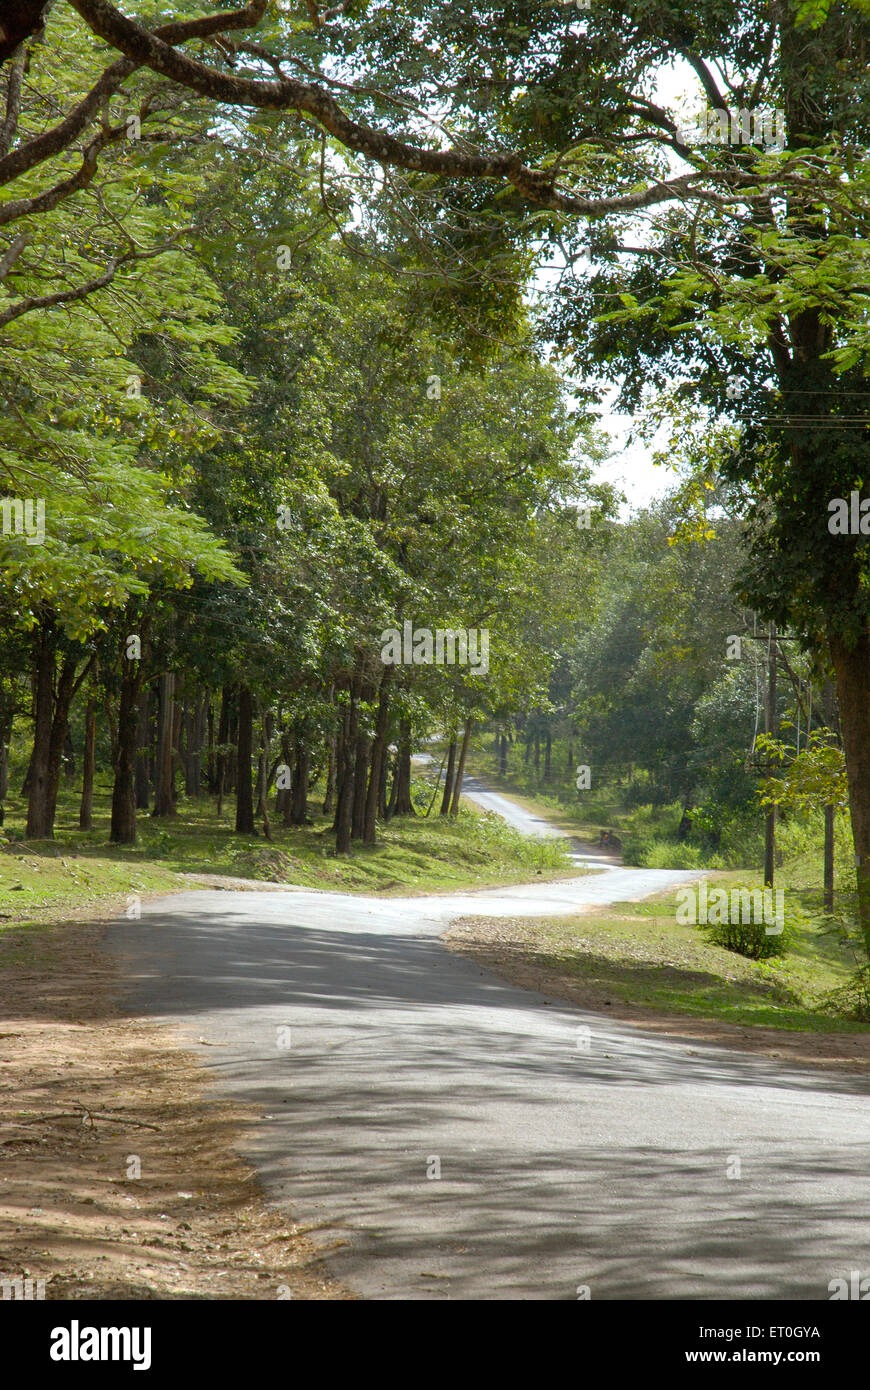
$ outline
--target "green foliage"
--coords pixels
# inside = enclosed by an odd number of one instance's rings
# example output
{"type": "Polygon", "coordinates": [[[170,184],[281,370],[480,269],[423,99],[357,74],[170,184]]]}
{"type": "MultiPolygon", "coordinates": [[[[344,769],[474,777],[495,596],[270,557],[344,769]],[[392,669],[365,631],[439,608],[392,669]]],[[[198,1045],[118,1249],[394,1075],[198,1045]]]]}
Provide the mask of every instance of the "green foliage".
{"type": "Polygon", "coordinates": [[[792,922],[789,918],[778,935],[770,932],[763,922],[752,920],[730,920],[720,923],[709,923],[698,928],[711,942],[751,960],[762,961],[787,955],[792,942],[792,922]]]}
{"type": "Polygon", "coordinates": [[[761,804],[789,807],[799,811],[814,810],[829,806],[844,810],[849,802],[844,755],[828,730],[812,730],[808,744],[801,753],[791,757],[791,749],[780,741],[763,734],[758,737],[756,745],[760,757],[772,763],[783,764],[789,759],[782,775],[765,777],[759,791],[761,804]]]}
{"type": "Polygon", "coordinates": [[[870,1023],[870,964],[865,964],[856,969],[848,981],[830,992],[826,1000],[827,1007],[844,1017],[865,1023],[870,1023]]]}

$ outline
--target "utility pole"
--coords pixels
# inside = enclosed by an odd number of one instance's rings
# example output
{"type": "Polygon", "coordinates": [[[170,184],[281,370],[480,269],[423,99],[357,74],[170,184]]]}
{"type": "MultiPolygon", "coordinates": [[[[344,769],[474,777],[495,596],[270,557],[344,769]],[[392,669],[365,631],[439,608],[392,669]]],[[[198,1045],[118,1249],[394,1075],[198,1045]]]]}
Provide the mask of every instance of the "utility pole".
{"type": "MultiPolygon", "coordinates": [[[[777,649],[776,624],[770,621],[768,629],[768,686],[765,707],[765,733],[772,738],[777,738],[777,649]]],[[[774,877],[776,815],[777,808],[774,804],[768,808],[765,824],[765,849],[764,882],[766,887],[773,887],[774,877]]],[[[769,764],[768,773],[772,770],[769,764]]]]}

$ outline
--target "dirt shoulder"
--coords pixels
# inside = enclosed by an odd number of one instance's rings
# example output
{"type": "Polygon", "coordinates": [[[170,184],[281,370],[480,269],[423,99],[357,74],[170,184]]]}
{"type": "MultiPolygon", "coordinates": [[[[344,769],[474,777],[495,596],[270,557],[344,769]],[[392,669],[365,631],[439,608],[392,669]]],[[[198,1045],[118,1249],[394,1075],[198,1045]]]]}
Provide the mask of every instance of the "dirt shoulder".
{"type": "Polygon", "coordinates": [[[46,1299],[340,1299],[352,1296],[328,1277],[306,1232],[264,1203],[254,1178],[232,1147],[246,1120],[244,1109],[211,1099],[201,1069],[157,1024],[123,1017],[117,1007],[116,965],[99,946],[108,921],[72,920],[60,925],[4,929],[0,935],[0,994],[4,1005],[0,1031],[0,1278],[44,1279],[46,1299]]]}
{"type": "Polygon", "coordinates": [[[447,948],[470,959],[506,981],[585,1010],[616,1018],[658,1035],[700,1045],[740,1050],[799,1065],[866,1073],[870,1067],[870,1033],[835,1033],[795,1032],[772,1028],[737,1025],[718,1020],[706,1020],[631,1004],[582,981],[567,977],[540,957],[547,953],[530,935],[528,921],[476,918],[456,921],[442,939],[447,948]]]}

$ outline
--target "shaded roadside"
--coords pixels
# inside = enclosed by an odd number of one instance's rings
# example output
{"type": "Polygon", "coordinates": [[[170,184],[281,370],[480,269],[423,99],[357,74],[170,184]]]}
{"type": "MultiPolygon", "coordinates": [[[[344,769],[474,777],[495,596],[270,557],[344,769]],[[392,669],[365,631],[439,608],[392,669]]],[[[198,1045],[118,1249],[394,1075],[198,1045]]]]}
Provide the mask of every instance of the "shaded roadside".
{"type": "Polygon", "coordinates": [[[5,929],[0,938],[0,989],[5,1003],[0,1048],[0,1278],[43,1280],[46,1299],[332,1299],[353,1297],[327,1276],[306,1232],[263,1202],[254,1176],[235,1151],[247,1115],[244,1108],[206,1096],[203,1070],[156,1023],[121,1017],[114,1003],[118,983],[114,961],[100,949],[106,923],[80,921],[28,930],[5,929]]]}

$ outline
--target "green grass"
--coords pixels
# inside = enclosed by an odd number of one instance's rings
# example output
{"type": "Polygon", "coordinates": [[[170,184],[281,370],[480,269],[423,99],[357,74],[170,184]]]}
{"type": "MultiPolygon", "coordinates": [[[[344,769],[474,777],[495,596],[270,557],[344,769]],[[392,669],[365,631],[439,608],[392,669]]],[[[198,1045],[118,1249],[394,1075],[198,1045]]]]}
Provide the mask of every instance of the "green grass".
{"type": "Polygon", "coordinates": [[[24,842],[25,808],[21,799],[9,798],[0,846],[0,919],[18,923],[109,900],[192,887],[180,874],[223,874],[347,892],[426,893],[577,874],[561,842],[526,838],[494,816],[463,807],[457,819],[424,816],[431,790],[426,780],[415,782],[416,817],[399,817],[379,829],[375,848],[354,844],[350,857],[336,857],[330,819],[314,812],[312,826],[284,830],[272,816],[272,844],[262,837],[238,836],[233,829],[234,806],[230,797],[220,821],[211,798],[179,802],[178,818],[156,820],[140,812],[137,846],[113,846],[108,843],[110,793],[107,781],[101,777],[94,796],[94,830],[78,831],[78,793],[74,786],[61,789],[54,842],[24,842]]]}
{"type": "MultiPolygon", "coordinates": [[[[656,1010],[743,1025],[759,1025],[786,1030],[865,1032],[869,1026],[848,1016],[849,1011],[836,994],[848,986],[861,957],[859,943],[836,920],[821,916],[816,895],[784,884],[789,947],[785,957],[756,962],[711,943],[698,926],[676,923],[677,898],[673,891],[640,903],[622,903],[579,917],[512,922],[513,941],[520,939],[530,960],[556,971],[568,982],[579,982],[604,995],[656,1010]]],[[[715,887],[761,886],[760,875],[716,874],[715,887]]]]}

